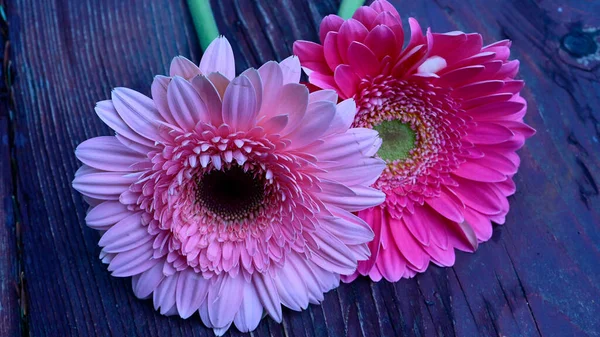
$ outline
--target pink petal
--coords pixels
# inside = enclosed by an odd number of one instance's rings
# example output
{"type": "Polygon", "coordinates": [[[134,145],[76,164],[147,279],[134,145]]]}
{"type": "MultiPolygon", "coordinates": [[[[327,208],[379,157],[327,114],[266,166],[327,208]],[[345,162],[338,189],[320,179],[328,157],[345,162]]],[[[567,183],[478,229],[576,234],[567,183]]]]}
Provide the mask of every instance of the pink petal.
{"type": "Polygon", "coordinates": [[[306,113],[297,128],[292,130],[286,137],[293,142],[290,148],[300,148],[313,142],[323,135],[328,129],[336,113],[336,105],[333,103],[325,101],[309,104],[306,113]]]}
{"type": "Polygon", "coordinates": [[[232,80],[235,76],[235,65],[233,52],[231,46],[225,37],[222,36],[215,39],[207,48],[201,60],[199,67],[202,73],[206,75],[214,72],[218,72],[225,76],[228,80],[232,80]]]}
{"type": "Polygon", "coordinates": [[[119,253],[113,258],[108,267],[108,270],[111,271],[113,276],[118,277],[126,277],[139,274],[153,267],[159,261],[152,258],[153,253],[152,242],[149,241],[131,250],[119,253]]]}
{"type": "Polygon", "coordinates": [[[222,100],[223,100],[225,93],[226,88],[230,85],[230,80],[220,73],[211,73],[206,76],[210,81],[213,85],[217,91],[221,99],[222,100]]]}
{"type": "Polygon", "coordinates": [[[234,321],[236,328],[242,332],[248,332],[254,330],[258,325],[262,317],[263,309],[256,291],[252,284],[246,284],[242,293],[242,302],[240,308],[235,317],[234,321]]]}
{"type": "Polygon", "coordinates": [[[233,277],[228,275],[223,275],[221,280],[217,282],[209,289],[207,300],[209,304],[208,311],[211,322],[216,327],[224,327],[232,322],[241,305],[242,298],[239,294],[243,292],[246,282],[242,276],[233,277]]]}
{"type": "Polygon", "coordinates": [[[178,126],[187,131],[193,130],[196,124],[201,121],[208,122],[209,118],[208,108],[192,85],[189,82],[179,76],[173,78],[169,85],[167,94],[169,107],[178,126]]]}
{"type": "Polygon", "coordinates": [[[186,58],[182,56],[176,56],[172,61],[170,67],[170,77],[180,76],[186,79],[190,79],[199,74],[200,74],[200,69],[192,62],[186,58]]]}
{"type": "Polygon", "coordinates": [[[319,101],[328,101],[333,103],[337,103],[338,101],[338,97],[337,93],[333,90],[319,90],[309,94],[309,103],[311,103],[319,101]]]}
{"type": "Polygon", "coordinates": [[[201,274],[196,272],[192,268],[188,268],[181,272],[177,281],[176,294],[175,294],[177,310],[180,316],[185,319],[189,317],[198,310],[201,304],[205,299],[209,289],[210,280],[204,279],[201,274]]]}
{"type": "Polygon", "coordinates": [[[339,166],[335,167],[329,167],[326,174],[330,179],[334,179],[343,184],[350,186],[358,185],[369,186],[375,182],[379,177],[379,176],[386,166],[385,162],[379,158],[366,158],[364,157],[356,160],[341,162],[339,166]]]}
{"type": "Polygon", "coordinates": [[[265,131],[271,134],[277,134],[285,128],[288,123],[289,119],[288,115],[287,114],[283,114],[266,119],[264,122],[259,123],[259,125],[265,129],[265,131]]]}
{"type": "Polygon", "coordinates": [[[225,123],[238,130],[248,130],[255,125],[257,113],[257,103],[256,92],[250,80],[245,76],[239,76],[233,80],[226,90],[223,102],[223,109],[222,114],[224,123],[225,123]]]}
{"type": "Polygon", "coordinates": [[[112,91],[112,100],[115,108],[125,123],[133,130],[145,138],[152,140],[161,140],[158,131],[160,125],[158,121],[165,121],[159,113],[151,99],[133,90],[126,88],[117,88],[112,91]]]}
{"type": "Polygon", "coordinates": [[[475,98],[495,93],[502,89],[504,86],[504,82],[499,80],[488,80],[474,83],[470,83],[466,85],[456,89],[453,94],[457,97],[460,97],[466,100],[468,99],[475,98]]]}
{"type": "Polygon", "coordinates": [[[312,233],[311,235],[317,246],[308,246],[312,253],[311,261],[317,265],[329,271],[341,274],[352,274],[355,270],[357,266],[357,261],[347,246],[334,236],[322,230],[312,233]]]}
{"type": "Polygon", "coordinates": [[[280,66],[277,62],[271,61],[266,63],[257,70],[261,78],[262,88],[263,92],[266,93],[263,98],[261,109],[259,113],[259,117],[266,116],[272,117],[273,116],[278,115],[276,108],[276,103],[278,102],[278,98],[283,85],[283,73],[280,66]]]}
{"type": "Polygon", "coordinates": [[[111,100],[99,101],[95,107],[95,111],[103,122],[105,123],[120,135],[132,141],[150,148],[154,147],[154,142],[141,136],[130,128],[119,115],[111,100]]]}
{"type": "MultiPolygon", "coordinates": [[[[402,26],[402,22],[399,16],[395,15],[388,11],[379,13],[373,24],[375,27],[380,26],[385,26],[390,28],[395,36],[395,44],[399,53],[404,43],[404,30],[402,26]]],[[[395,59],[397,55],[391,55],[395,59]]]]}
{"type": "Polygon", "coordinates": [[[458,87],[465,84],[473,81],[479,73],[480,74],[484,69],[484,66],[478,65],[469,66],[457,69],[444,74],[441,77],[439,81],[439,85],[453,87],[458,87]]]}
{"type": "Polygon", "coordinates": [[[86,216],[85,221],[89,227],[98,230],[107,230],[116,223],[131,214],[131,213],[126,206],[117,201],[104,201],[90,210],[86,216]]]}
{"type": "Polygon", "coordinates": [[[309,93],[307,88],[304,85],[289,83],[282,87],[279,95],[277,99],[273,104],[273,108],[278,109],[274,112],[284,111],[288,114],[289,120],[288,124],[284,130],[288,132],[295,130],[304,119],[305,114],[307,113],[308,99],[309,93]]]}
{"type": "Polygon", "coordinates": [[[120,221],[110,228],[107,232],[103,234],[98,244],[102,247],[104,247],[103,251],[110,253],[118,253],[130,250],[139,246],[147,242],[153,238],[148,232],[145,226],[142,225],[141,220],[141,213],[134,213],[120,221]]]}
{"type": "Polygon", "coordinates": [[[106,136],[102,136],[89,139],[80,144],[75,151],[77,158],[87,165],[101,170],[112,171],[125,171],[123,172],[133,171],[132,165],[142,161],[147,161],[147,158],[136,152],[131,150],[125,146],[114,137],[106,136]]]}
{"type": "Polygon", "coordinates": [[[378,137],[378,133],[372,129],[360,128],[350,128],[347,132],[333,136],[328,137],[327,141],[314,147],[314,153],[321,162],[332,162],[332,165],[338,165],[337,162],[342,161],[347,158],[351,160],[358,157],[363,157],[372,151],[372,147],[377,143],[378,137]],[[352,146],[348,146],[348,144],[355,144],[352,146]]]}
{"type": "Polygon", "coordinates": [[[192,81],[192,85],[195,89],[206,106],[207,111],[208,115],[208,120],[204,121],[215,126],[219,126],[223,123],[222,116],[222,103],[220,95],[215,86],[207,77],[203,76],[196,76],[192,81]]]}
{"type": "Polygon", "coordinates": [[[347,99],[336,105],[336,113],[332,121],[329,129],[326,133],[326,135],[340,133],[345,133],[351,126],[354,120],[356,113],[356,105],[354,99],[347,99]]]}
{"type": "Polygon", "coordinates": [[[253,284],[259,299],[262,305],[269,315],[277,322],[281,322],[282,318],[282,314],[279,295],[272,279],[268,274],[254,273],[252,279],[252,284],[253,284]]]}
{"type": "Polygon", "coordinates": [[[285,59],[279,63],[279,65],[282,71],[283,77],[283,84],[292,83],[299,83],[301,74],[301,67],[299,58],[295,56],[290,56],[285,59]]]}
{"type": "Polygon", "coordinates": [[[356,245],[369,242],[375,237],[373,231],[367,223],[362,219],[349,212],[334,206],[329,206],[330,209],[335,217],[329,217],[322,219],[325,228],[342,242],[349,245],[356,245]]]}
{"type": "Polygon", "coordinates": [[[82,166],[77,172],[72,184],[75,189],[81,193],[90,197],[103,200],[118,200],[120,194],[126,191],[133,182],[137,181],[139,174],[126,174],[122,172],[105,172],[92,169],[85,169],[86,166],[82,166]]]}
{"type": "Polygon", "coordinates": [[[134,294],[141,299],[147,299],[163,280],[164,276],[162,272],[163,264],[161,263],[156,263],[153,267],[142,273],[134,276],[132,279],[132,285],[134,294]]]}
{"type": "Polygon", "coordinates": [[[351,189],[355,196],[341,195],[332,195],[322,194],[320,195],[321,201],[328,203],[341,208],[347,211],[354,212],[360,211],[370,207],[376,206],[382,203],[385,199],[385,194],[379,190],[368,187],[358,186],[353,186],[351,189]]]}
{"type": "Polygon", "coordinates": [[[172,78],[168,77],[159,75],[154,78],[151,88],[152,98],[162,118],[170,124],[175,125],[177,124],[169,108],[167,98],[167,89],[172,78]]]}
{"type": "Polygon", "coordinates": [[[277,289],[282,304],[291,309],[296,311],[300,311],[307,308],[309,300],[306,286],[303,280],[304,275],[299,274],[292,265],[287,264],[283,267],[278,269],[276,276],[273,279],[277,289]]]}
{"type": "Polygon", "coordinates": [[[160,313],[164,315],[175,306],[175,298],[178,280],[180,273],[176,273],[168,277],[164,277],[161,282],[156,288],[153,294],[153,301],[155,310],[158,310],[160,307],[160,313]]]}
{"type": "Polygon", "coordinates": [[[369,6],[373,9],[378,13],[387,12],[398,18],[400,17],[398,12],[397,11],[394,6],[387,1],[383,0],[376,0],[369,6]]]}
{"type": "Polygon", "coordinates": [[[493,228],[491,222],[487,216],[480,213],[472,209],[468,208],[465,211],[465,220],[467,224],[471,226],[477,237],[478,241],[482,242],[490,239],[493,233],[493,228]]]}
{"type": "Polygon", "coordinates": [[[476,121],[494,121],[509,120],[518,114],[522,112],[526,105],[521,102],[507,101],[509,102],[499,102],[483,105],[476,108],[471,109],[468,111],[469,115],[473,116],[476,121]]]}

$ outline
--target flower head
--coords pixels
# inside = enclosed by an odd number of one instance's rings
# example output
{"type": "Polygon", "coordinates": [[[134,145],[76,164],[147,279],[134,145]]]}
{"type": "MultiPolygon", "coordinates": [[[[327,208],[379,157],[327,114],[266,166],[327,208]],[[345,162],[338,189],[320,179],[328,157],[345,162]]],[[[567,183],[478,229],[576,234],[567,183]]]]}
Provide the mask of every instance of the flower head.
{"type": "Polygon", "coordinates": [[[370,227],[353,213],[381,203],[385,194],[371,187],[386,164],[373,156],[381,143],[376,131],[363,128],[350,129],[356,110],[352,99],[337,104],[338,96],[331,90],[310,94],[304,85],[299,84],[300,64],[294,56],[279,63],[268,62],[257,70],[251,68],[235,78],[233,54],[227,39],[218,38],[208,48],[199,67],[181,56],[172,61],[169,77],[157,76],[152,85],[152,99],[127,88],[114,89],[111,100],[99,102],[95,110],[100,118],[116,132],[116,136],[92,138],[79,145],[75,154],[84,164],[76,173],[73,185],[92,206],[86,218],[87,225],[103,233],[99,243],[102,248],[101,257],[115,277],[132,277],[134,293],[141,298],[153,297],[155,308],[163,314],[187,317],[198,311],[203,321],[218,334],[224,333],[233,322],[240,331],[248,331],[256,328],[264,309],[276,321],[281,321],[281,304],[294,310],[300,310],[323,299],[323,293],[337,286],[341,275],[353,274],[359,261],[369,257],[367,243],[374,237],[370,227]]]}
{"type": "Polygon", "coordinates": [[[404,31],[399,14],[393,6],[384,0],[376,0],[371,6],[359,8],[351,19],[344,20],[334,15],[325,18],[320,25],[320,44],[306,41],[297,41],[293,47],[313,85],[337,91],[342,98],[354,98],[358,109],[353,126],[377,129],[384,141],[377,155],[387,162],[386,170],[373,186],[386,193],[386,201],[382,205],[357,213],[374,228],[376,238],[369,246],[372,254],[370,260],[359,263],[358,272],[375,280],[383,278],[393,281],[424,271],[431,261],[440,266],[452,266],[455,258],[454,249],[473,252],[480,242],[488,240],[492,233],[492,222],[504,223],[509,207],[507,197],[516,191],[512,178],[520,164],[516,152],[535,131],[522,122],[526,111],[526,102],[519,94],[524,82],[515,79],[519,65],[519,61],[509,61],[510,41],[502,41],[483,47],[481,35],[458,32],[439,34],[428,32],[424,35],[416,20],[409,18],[410,36],[408,44],[404,46],[404,31]]]}

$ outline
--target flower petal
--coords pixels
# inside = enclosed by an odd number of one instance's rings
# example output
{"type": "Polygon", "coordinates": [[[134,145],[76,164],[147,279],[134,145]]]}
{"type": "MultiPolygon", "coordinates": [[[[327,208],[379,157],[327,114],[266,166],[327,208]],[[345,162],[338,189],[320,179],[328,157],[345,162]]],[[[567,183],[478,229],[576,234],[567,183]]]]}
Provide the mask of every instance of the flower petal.
{"type": "Polygon", "coordinates": [[[231,46],[226,38],[221,36],[212,41],[204,53],[199,66],[201,72],[206,75],[214,72],[218,72],[224,76],[229,80],[232,80],[235,76],[235,66],[234,55],[231,46]]]}
{"type": "Polygon", "coordinates": [[[188,268],[181,272],[177,281],[176,294],[175,293],[177,310],[180,316],[185,319],[189,317],[200,308],[200,306],[206,297],[209,289],[210,280],[204,279],[202,274],[195,272],[192,268],[188,268]]]}
{"type": "Polygon", "coordinates": [[[255,123],[258,110],[257,109],[257,103],[256,92],[250,80],[245,76],[239,76],[232,81],[226,90],[223,102],[223,109],[222,114],[224,123],[225,123],[237,130],[249,130],[255,123]]]}
{"type": "Polygon", "coordinates": [[[78,159],[90,166],[102,170],[128,172],[134,171],[133,165],[142,161],[147,161],[147,158],[135,151],[128,148],[120,142],[115,137],[107,136],[102,136],[89,139],[81,143],[77,148],[75,153],[78,159]]]}

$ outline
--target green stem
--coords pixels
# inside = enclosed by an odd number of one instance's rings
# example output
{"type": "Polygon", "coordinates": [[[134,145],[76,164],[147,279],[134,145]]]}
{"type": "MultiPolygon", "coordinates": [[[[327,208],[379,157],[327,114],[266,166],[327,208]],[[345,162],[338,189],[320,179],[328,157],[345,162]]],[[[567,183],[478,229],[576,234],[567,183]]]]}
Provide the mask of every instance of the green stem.
{"type": "Polygon", "coordinates": [[[354,13],[359,7],[363,5],[365,1],[363,0],[342,0],[339,11],[338,10],[338,15],[344,19],[348,19],[351,18],[354,13]]]}
{"type": "Polygon", "coordinates": [[[188,5],[202,49],[205,50],[212,41],[219,35],[217,26],[211,8],[209,0],[188,0],[188,5]]]}

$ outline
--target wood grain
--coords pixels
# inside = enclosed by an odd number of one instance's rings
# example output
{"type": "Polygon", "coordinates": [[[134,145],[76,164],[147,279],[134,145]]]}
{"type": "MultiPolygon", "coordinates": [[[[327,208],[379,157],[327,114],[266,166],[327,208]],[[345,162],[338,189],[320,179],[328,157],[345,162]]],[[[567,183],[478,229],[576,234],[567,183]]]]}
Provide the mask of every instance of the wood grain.
{"type": "MultiPolygon", "coordinates": [[[[572,39],[593,38],[590,28],[600,26],[599,2],[571,0],[420,1],[392,0],[404,18],[417,17],[423,26],[431,26],[434,31],[464,30],[481,32],[488,43],[508,37],[513,40],[513,56],[521,60],[521,76],[527,84],[523,94],[530,104],[526,121],[539,131],[521,152],[522,164],[516,179],[518,188],[505,226],[497,227],[490,242],[482,245],[476,254],[458,254],[455,268],[430,268],[425,274],[393,284],[386,282],[373,283],[363,278],[327,294],[324,303],[299,313],[285,310],[282,325],[265,318],[252,336],[580,336],[600,336],[600,230],[600,205],[597,181],[600,177],[600,105],[599,62],[591,57],[576,58],[582,46],[572,39]]],[[[152,75],[166,73],[171,57],[180,54],[198,62],[202,56],[184,0],[80,0],[12,0],[7,7],[15,78],[15,118],[0,117],[1,140],[11,131],[16,137],[6,145],[0,142],[0,196],[5,203],[0,211],[0,335],[17,336],[25,325],[32,336],[213,336],[196,317],[186,320],[161,316],[153,310],[151,302],[134,298],[129,280],[112,278],[98,259],[98,234],[84,226],[85,204],[69,183],[79,165],[72,151],[82,140],[111,132],[93,113],[94,102],[108,98],[112,87],[125,86],[149,94],[152,75]],[[19,283],[14,263],[19,265],[10,196],[16,190],[21,219],[27,315],[21,323],[17,294],[4,286],[19,283]],[[14,180],[6,163],[12,150],[18,168],[14,180]]],[[[212,1],[219,29],[233,44],[238,72],[290,54],[294,39],[316,40],[319,20],[337,9],[339,1],[251,0],[212,1]]],[[[232,329],[230,336],[244,335],[232,329]]]]}

